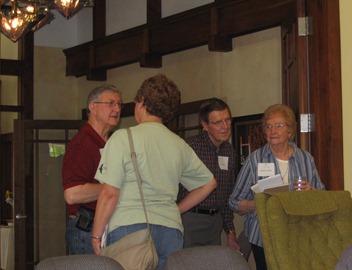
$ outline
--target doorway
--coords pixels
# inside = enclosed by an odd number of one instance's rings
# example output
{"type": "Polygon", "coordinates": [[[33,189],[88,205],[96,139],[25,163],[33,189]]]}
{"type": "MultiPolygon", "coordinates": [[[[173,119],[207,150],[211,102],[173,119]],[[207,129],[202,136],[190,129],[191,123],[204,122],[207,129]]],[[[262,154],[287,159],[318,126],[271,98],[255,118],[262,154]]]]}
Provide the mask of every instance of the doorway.
{"type": "Polygon", "coordinates": [[[61,181],[61,172],[63,155],[67,144],[70,140],[77,132],[84,122],[80,120],[15,120],[14,130],[13,151],[14,177],[15,181],[14,188],[14,211],[13,215],[15,234],[15,269],[33,269],[38,262],[44,258],[66,254],[65,232],[67,216],[61,181]]]}

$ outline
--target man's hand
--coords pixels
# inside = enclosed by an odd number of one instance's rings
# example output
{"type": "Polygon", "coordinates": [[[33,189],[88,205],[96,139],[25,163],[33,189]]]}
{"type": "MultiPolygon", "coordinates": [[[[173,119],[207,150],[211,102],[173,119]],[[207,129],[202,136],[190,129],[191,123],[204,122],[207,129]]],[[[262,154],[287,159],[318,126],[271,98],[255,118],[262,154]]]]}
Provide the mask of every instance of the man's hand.
{"type": "Polygon", "coordinates": [[[238,242],[237,241],[236,236],[234,232],[229,232],[227,235],[227,243],[230,248],[235,250],[240,251],[241,248],[238,242]]]}

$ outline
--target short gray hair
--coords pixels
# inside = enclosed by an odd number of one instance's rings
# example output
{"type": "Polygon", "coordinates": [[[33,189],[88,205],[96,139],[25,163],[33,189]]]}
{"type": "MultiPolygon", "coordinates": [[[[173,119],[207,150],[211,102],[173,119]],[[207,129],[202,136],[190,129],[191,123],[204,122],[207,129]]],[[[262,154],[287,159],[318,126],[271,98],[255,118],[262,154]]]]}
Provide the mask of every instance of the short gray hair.
{"type": "Polygon", "coordinates": [[[116,86],[112,85],[105,84],[100,86],[99,86],[92,89],[88,96],[87,101],[87,116],[89,117],[90,114],[89,105],[91,102],[99,100],[100,97],[102,93],[107,92],[111,92],[116,93],[121,96],[122,96],[120,91],[118,90],[116,86]]]}

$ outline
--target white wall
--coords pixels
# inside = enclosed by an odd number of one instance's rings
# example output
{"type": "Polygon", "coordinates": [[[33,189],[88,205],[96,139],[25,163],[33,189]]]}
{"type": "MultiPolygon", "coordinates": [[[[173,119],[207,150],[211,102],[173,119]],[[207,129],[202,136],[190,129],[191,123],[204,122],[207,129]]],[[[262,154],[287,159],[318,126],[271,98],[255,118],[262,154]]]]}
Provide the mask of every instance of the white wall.
{"type": "Polygon", "coordinates": [[[172,0],[162,0],[162,17],[167,17],[184,11],[188,10],[207,4],[214,2],[215,1],[209,0],[191,0],[193,1],[185,0],[176,0],[178,1],[172,0]]]}
{"type": "MultiPolygon", "coordinates": [[[[0,75],[0,101],[2,105],[17,105],[18,96],[17,93],[18,84],[18,80],[16,76],[12,76],[0,75]]],[[[1,34],[0,50],[0,54],[2,59],[9,59],[14,60],[18,59],[18,46],[5,36],[1,34]]],[[[17,118],[17,113],[9,112],[1,112],[0,117],[0,134],[11,133],[13,130],[13,120],[17,118]]]]}
{"type": "MultiPolygon", "coordinates": [[[[34,34],[34,42],[35,46],[42,46],[62,48],[67,48],[72,47],[78,44],[78,17],[79,15],[83,17],[89,16],[92,12],[92,8],[87,8],[82,10],[77,14],[70,19],[69,20],[65,19],[62,15],[55,11],[53,11],[55,18],[51,23],[44,26],[38,30],[34,34]]],[[[88,31],[92,29],[92,25],[91,20],[88,22],[89,26],[85,31],[88,31]]],[[[91,40],[91,34],[89,38],[87,33],[87,38],[85,42],[91,40]]],[[[81,31],[83,31],[84,27],[83,26],[81,31]]]]}
{"type": "Polygon", "coordinates": [[[352,50],[351,52],[352,44],[352,34],[351,27],[352,21],[351,17],[352,5],[352,1],[348,0],[340,0],[340,19],[341,41],[341,48],[342,82],[342,97],[343,119],[343,123],[344,165],[344,169],[345,189],[352,192],[352,168],[351,164],[352,158],[352,120],[351,122],[352,108],[351,104],[352,98],[352,76],[351,78],[352,71],[352,50]]]}

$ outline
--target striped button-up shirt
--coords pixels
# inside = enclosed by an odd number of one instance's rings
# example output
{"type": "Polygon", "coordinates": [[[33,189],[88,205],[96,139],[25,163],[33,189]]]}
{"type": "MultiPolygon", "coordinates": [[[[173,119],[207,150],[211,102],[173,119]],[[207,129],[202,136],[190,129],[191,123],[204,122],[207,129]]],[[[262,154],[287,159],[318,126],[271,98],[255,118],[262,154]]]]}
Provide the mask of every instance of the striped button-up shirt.
{"type": "MultiPolygon", "coordinates": [[[[277,160],[270,150],[269,143],[260,148],[255,151],[248,156],[238,175],[235,186],[229,200],[230,208],[235,211],[239,211],[239,203],[243,200],[254,200],[255,193],[251,190],[251,186],[252,186],[265,177],[258,176],[258,163],[273,163],[275,167],[275,174],[279,174],[279,165],[277,160]]],[[[312,155],[306,151],[299,149],[294,142],[289,143],[294,149],[292,156],[289,159],[289,173],[288,178],[290,182],[294,180],[294,176],[303,175],[307,176],[307,180],[311,185],[313,187],[317,189],[325,189],[324,185],[321,181],[313,159],[312,155]]],[[[259,225],[256,214],[256,212],[250,212],[244,215],[244,231],[250,242],[259,246],[263,246],[259,225]]]]}

